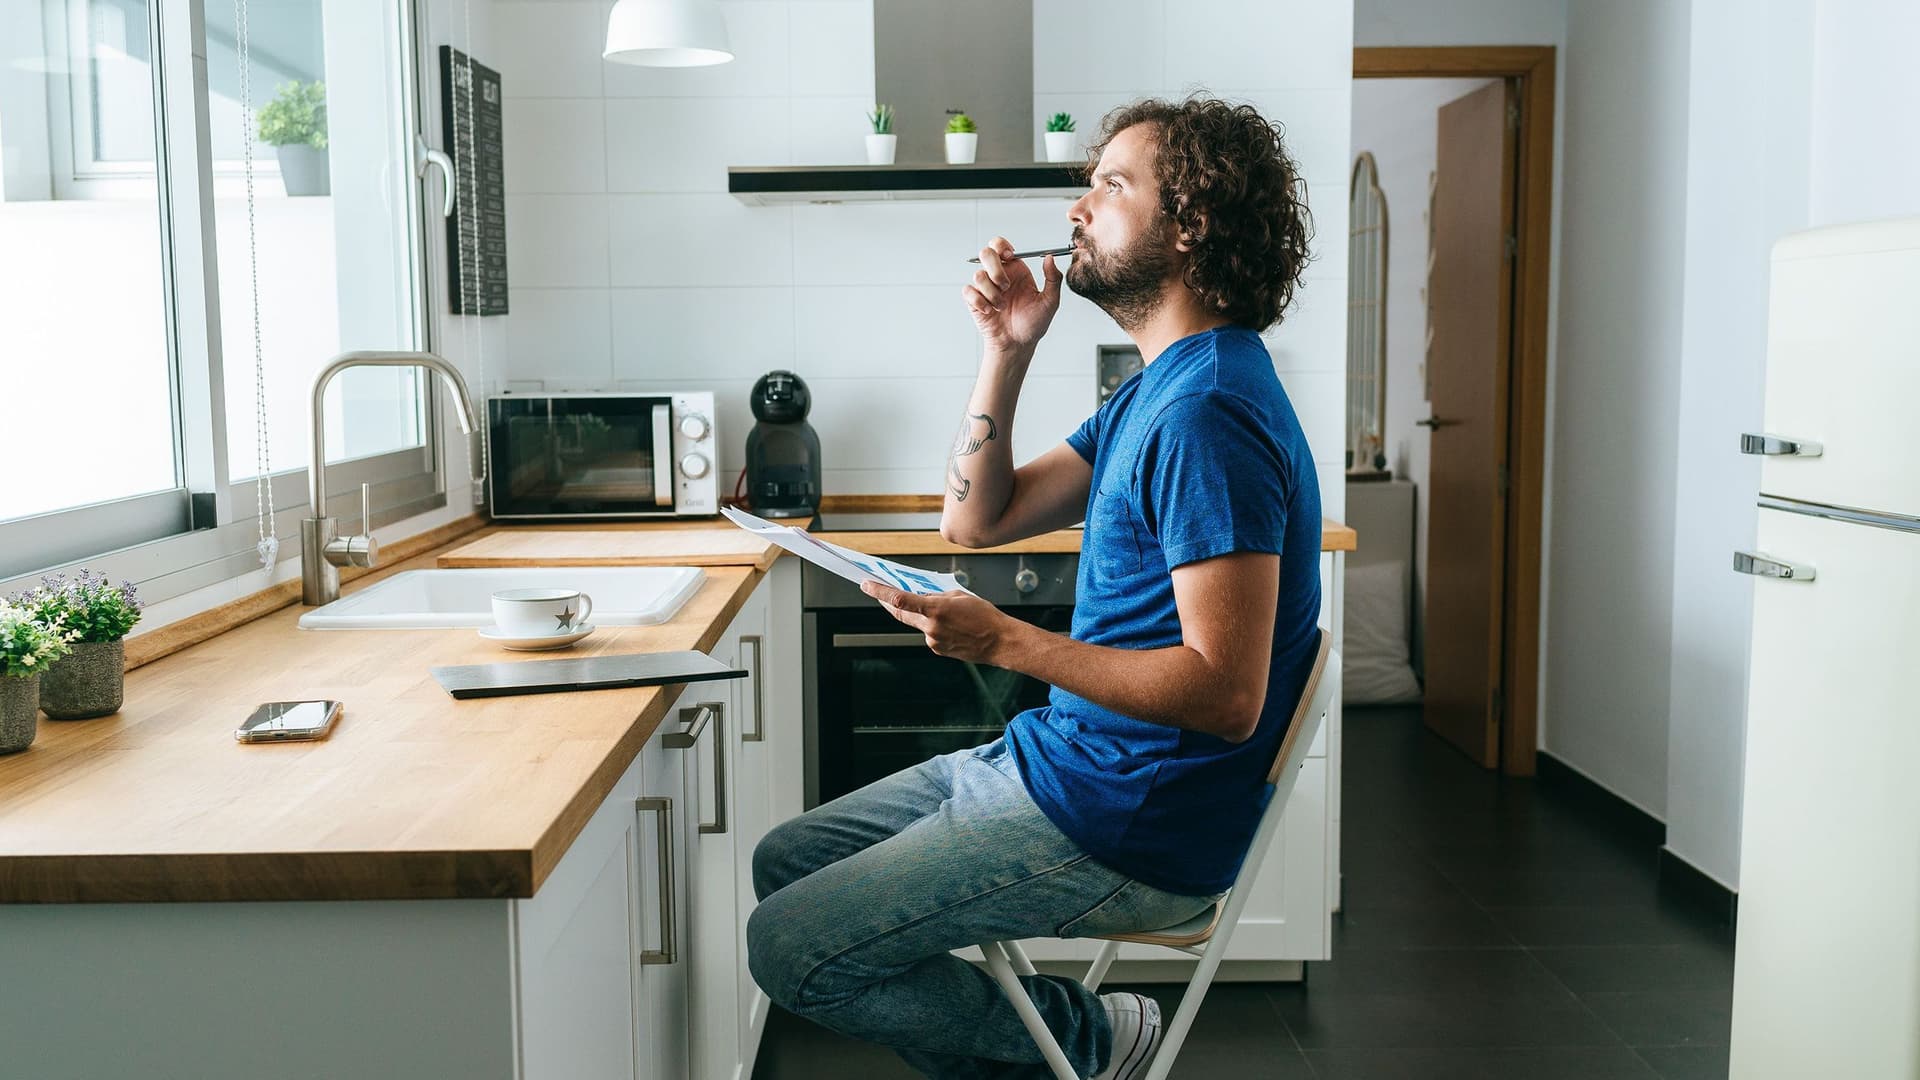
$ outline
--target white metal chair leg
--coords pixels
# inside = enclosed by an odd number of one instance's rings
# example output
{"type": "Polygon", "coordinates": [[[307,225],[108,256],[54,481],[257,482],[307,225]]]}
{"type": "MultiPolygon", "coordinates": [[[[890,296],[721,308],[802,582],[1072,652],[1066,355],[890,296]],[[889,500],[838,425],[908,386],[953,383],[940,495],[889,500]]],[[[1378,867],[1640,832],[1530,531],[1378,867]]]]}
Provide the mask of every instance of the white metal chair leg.
{"type": "Polygon", "coordinates": [[[1002,943],[1008,952],[1015,972],[1020,976],[1031,977],[1037,975],[1037,970],[1019,942],[1015,940],[1009,940],[1002,943]]]}
{"type": "Polygon", "coordinates": [[[1097,992],[1118,953],[1120,942],[1108,940],[1102,942],[1100,948],[1083,981],[1088,990],[1097,992]]]}
{"type": "Polygon", "coordinates": [[[1208,944],[1188,984],[1180,1005],[1171,1021],[1165,1028],[1162,1042],[1144,1080],[1166,1080],[1196,1017],[1224,954],[1232,926],[1228,925],[1227,933],[1217,934],[1208,944]]]}
{"type": "Polygon", "coordinates": [[[1044,1022],[1013,968],[1005,943],[991,942],[981,945],[990,971],[1016,1011],[1057,1080],[1080,1080],[1044,1022]]]}

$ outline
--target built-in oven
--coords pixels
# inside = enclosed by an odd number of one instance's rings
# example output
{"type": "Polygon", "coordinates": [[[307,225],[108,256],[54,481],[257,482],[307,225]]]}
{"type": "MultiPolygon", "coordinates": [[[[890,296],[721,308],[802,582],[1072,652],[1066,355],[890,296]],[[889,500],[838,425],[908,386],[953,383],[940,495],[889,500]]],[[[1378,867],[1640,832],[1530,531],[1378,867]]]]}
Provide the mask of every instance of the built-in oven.
{"type": "MultiPolygon", "coordinates": [[[[1011,715],[1047,703],[1048,685],[1009,670],[938,656],[926,647],[923,635],[898,622],[850,583],[809,563],[802,566],[803,647],[805,669],[806,805],[810,808],[937,755],[989,742],[1000,734],[1011,715]]],[[[1070,633],[1077,554],[990,555],[892,556],[896,561],[925,569],[964,575],[966,587],[1019,619],[1063,635],[1070,633]]],[[[816,531],[860,528],[851,515],[828,515],[816,531]]]]}
{"type": "Polygon", "coordinates": [[[545,521],[714,515],[718,512],[717,460],[713,394],[709,393],[586,393],[504,394],[488,398],[489,510],[495,519],[545,521]]]}

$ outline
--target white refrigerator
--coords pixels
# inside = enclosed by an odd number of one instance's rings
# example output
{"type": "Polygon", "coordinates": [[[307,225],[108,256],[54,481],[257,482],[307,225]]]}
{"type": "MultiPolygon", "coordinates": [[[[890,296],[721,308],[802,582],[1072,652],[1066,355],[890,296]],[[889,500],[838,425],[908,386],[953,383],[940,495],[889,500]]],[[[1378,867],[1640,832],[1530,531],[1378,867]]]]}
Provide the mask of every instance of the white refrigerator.
{"type": "Polygon", "coordinates": [[[1764,424],[1741,438],[1743,452],[1763,455],[1756,548],[1734,554],[1734,571],[1752,575],[1754,592],[1730,1073],[1740,1080],[1842,1076],[1859,1080],[1920,1079],[1920,217],[1807,231],[1783,238],[1773,251],[1764,424]]]}

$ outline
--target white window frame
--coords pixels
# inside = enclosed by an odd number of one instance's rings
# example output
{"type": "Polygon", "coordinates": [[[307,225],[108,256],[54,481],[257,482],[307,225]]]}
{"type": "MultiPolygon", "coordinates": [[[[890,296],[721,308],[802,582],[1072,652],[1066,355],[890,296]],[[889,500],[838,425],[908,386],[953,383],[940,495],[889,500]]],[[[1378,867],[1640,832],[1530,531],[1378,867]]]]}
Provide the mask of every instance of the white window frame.
{"type": "MultiPolygon", "coordinates": [[[[149,14],[154,80],[156,162],[166,162],[144,178],[95,181],[139,186],[148,198],[157,179],[176,465],[175,488],[0,523],[0,595],[32,585],[42,574],[86,566],[140,584],[143,599],[152,604],[258,570],[255,481],[230,477],[213,206],[215,177],[207,128],[208,92],[203,52],[205,0],[155,0],[149,14]]],[[[448,421],[436,379],[427,381],[422,446],[327,463],[327,508],[347,532],[360,530],[359,485],[372,485],[375,528],[446,506],[448,421]]],[[[422,183],[410,166],[417,133],[422,131],[420,22],[415,0],[386,0],[399,23],[401,110],[407,120],[394,151],[413,179],[406,184],[413,348],[433,348],[426,212],[422,183]]],[[[300,520],[309,516],[307,468],[271,473],[271,516],[283,566],[299,558],[300,520]]],[[[67,99],[62,87],[49,83],[52,143],[59,147],[63,120],[50,98],[67,99]]],[[[55,198],[62,180],[79,182],[71,158],[55,162],[55,198]]],[[[46,0],[50,12],[57,4],[64,15],[68,0],[46,0]]],[[[305,410],[290,422],[307,423],[305,410]]]]}

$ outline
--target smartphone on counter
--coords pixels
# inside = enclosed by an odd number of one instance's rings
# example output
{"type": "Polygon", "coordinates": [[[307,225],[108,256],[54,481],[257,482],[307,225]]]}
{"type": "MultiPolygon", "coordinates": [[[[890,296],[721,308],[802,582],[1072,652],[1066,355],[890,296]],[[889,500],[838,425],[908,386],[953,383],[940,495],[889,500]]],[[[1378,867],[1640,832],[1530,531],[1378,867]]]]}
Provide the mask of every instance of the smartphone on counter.
{"type": "Polygon", "coordinates": [[[269,702],[258,706],[248,720],[235,731],[235,740],[243,742],[317,740],[327,736],[342,711],[342,703],[335,700],[306,701],[269,702]]]}

